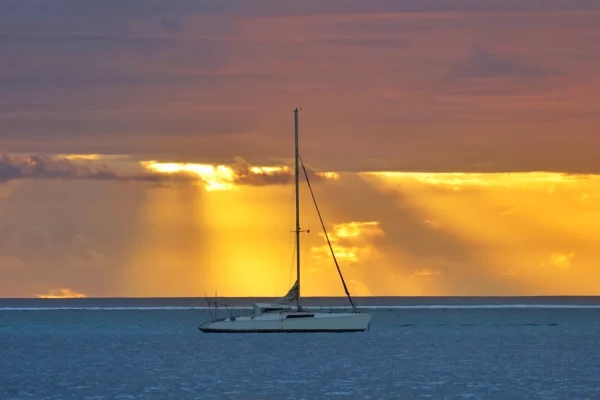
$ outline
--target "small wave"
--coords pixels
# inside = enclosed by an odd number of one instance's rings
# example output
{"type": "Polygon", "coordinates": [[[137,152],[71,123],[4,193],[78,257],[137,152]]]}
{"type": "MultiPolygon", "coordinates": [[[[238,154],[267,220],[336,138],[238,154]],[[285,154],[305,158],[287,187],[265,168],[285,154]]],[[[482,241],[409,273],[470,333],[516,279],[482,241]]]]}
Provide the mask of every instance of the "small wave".
{"type": "Polygon", "coordinates": [[[420,326],[429,327],[457,327],[455,326],[464,327],[473,327],[486,326],[507,327],[536,326],[534,327],[543,326],[559,326],[558,323],[504,323],[440,323],[438,324],[399,324],[394,326],[403,327],[416,327],[420,326]]]}

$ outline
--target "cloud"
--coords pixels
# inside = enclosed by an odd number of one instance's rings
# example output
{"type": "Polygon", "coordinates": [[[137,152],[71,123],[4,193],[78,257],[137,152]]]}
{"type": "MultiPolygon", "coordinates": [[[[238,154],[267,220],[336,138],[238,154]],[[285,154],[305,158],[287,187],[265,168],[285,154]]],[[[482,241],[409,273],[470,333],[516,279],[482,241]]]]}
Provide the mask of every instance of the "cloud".
{"type": "MultiPolygon", "coordinates": [[[[356,175],[342,174],[339,185],[322,185],[317,194],[318,199],[326,199],[326,203],[319,205],[328,225],[333,241],[334,249],[339,257],[340,266],[346,279],[361,281],[371,292],[383,295],[401,294],[412,295],[446,291],[467,292],[477,291],[472,282],[485,282],[489,277],[489,271],[473,268],[479,261],[478,249],[457,237],[450,229],[432,229],[424,221],[430,217],[414,206],[405,194],[375,185],[372,181],[356,175]],[[427,282],[414,281],[426,278],[416,274],[425,269],[440,272],[440,276],[431,276],[427,282]],[[470,280],[453,279],[459,277],[471,276],[470,280]],[[352,216],[354,223],[348,223],[348,216],[352,216]],[[443,275],[449,277],[440,280],[443,275]]],[[[335,276],[326,244],[320,241],[313,252],[318,261],[323,260],[323,266],[313,281],[319,282],[326,279],[331,283],[330,287],[335,289],[335,276]]],[[[498,279],[495,283],[498,291],[510,285],[498,279]]]]}
{"type": "Polygon", "coordinates": [[[549,256],[548,260],[544,260],[541,264],[543,266],[549,265],[560,270],[569,270],[571,267],[571,262],[575,256],[574,251],[569,253],[554,253],[549,256]]]}
{"type": "MultiPolygon", "coordinates": [[[[270,166],[261,166],[251,165],[241,157],[237,157],[232,165],[219,165],[184,163],[167,163],[152,161],[145,161],[140,164],[151,171],[167,175],[184,173],[188,175],[195,175],[205,182],[207,190],[229,190],[238,185],[243,186],[283,185],[292,183],[294,178],[294,172],[292,168],[286,165],[270,166]]],[[[324,180],[339,180],[338,174],[331,172],[319,172],[308,166],[306,172],[311,182],[318,182],[324,180]]],[[[303,174],[302,169],[299,174],[303,174]]]]}
{"type": "MultiPolygon", "coordinates": [[[[301,147],[306,158],[325,171],[350,171],[334,183],[320,185],[328,228],[351,221],[379,221],[384,236],[339,239],[338,246],[375,249],[363,262],[347,262],[349,275],[375,293],[510,293],[572,288],[579,284],[574,274],[585,271],[593,276],[592,221],[596,222],[597,179],[568,177],[568,183],[539,181],[530,176],[492,176],[486,172],[544,171],[597,173],[600,49],[596,44],[600,2],[589,0],[528,1],[510,0],[341,1],[274,2],[270,0],[218,2],[141,0],[100,2],[89,5],[73,0],[39,1],[9,3],[0,14],[0,87],[0,147],[11,159],[0,158],[2,237],[10,238],[0,254],[23,261],[25,268],[10,270],[2,293],[16,293],[18,275],[23,293],[44,293],[48,287],[74,287],[86,293],[126,294],[126,281],[118,274],[129,267],[123,255],[132,239],[155,231],[157,241],[138,240],[149,256],[140,263],[140,277],[155,259],[157,288],[170,273],[157,265],[190,265],[189,250],[177,248],[179,241],[197,250],[199,241],[223,241],[221,248],[230,249],[232,240],[229,228],[219,240],[213,232],[257,213],[256,197],[269,201],[291,191],[289,163],[281,162],[293,149],[291,109],[301,106],[301,147]],[[379,185],[353,172],[366,171],[485,172],[481,175],[421,175],[379,185]],[[63,159],[49,154],[94,153],[135,154],[128,160],[63,159]],[[567,272],[551,266],[550,254],[576,254],[567,272]],[[152,171],[138,163],[140,159],[172,164],[181,172],[152,171]],[[164,182],[177,179],[185,184],[116,184],[128,180],[164,182]],[[22,161],[16,153],[39,154],[42,162],[22,161]],[[191,227],[199,214],[202,221],[216,220],[211,227],[191,227]],[[138,232],[138,215],[146,212],[147,203],[155,202],[138,232]],[[206,193],[202,188],[235,187],[240,190],[206,193]],[[439,276],[418,276],[427,269],[440,272],[439,276]],[[497,279],[498,272],[515,270],[515,274],[497,279]],[[173,219],[174,209],[184,208],[185,212],[173,219]],[[579,203],[582,194],[584,186],[589,199],[579,203]],[[556,283],[544,278],[556,272],[556,283]],[[175,240],[173,230],[186,232],[175,240]],[[81,233],[89,242],[74,238],[81,233]]],[[[204,285],[205,271],[197,276],[183,274],[164,293],[177,294],[189,281],[204,285]]],[[[254,235],[242,232],[252,240],[242,253],[258,248],[254,235]]],[[[259,215],[247,225],[254,230],[265,218],[259,215]]],[[[259,214],[276,214],[271,204],[259,214]]],[[[211,283],[225,274],[214,272],[211,283]]]]}
{"type": "Polygon", "coordinates": [[[592,38],[599,14],[559,11],[599,7],[591,3],[491,2],[466,1],[455,4],[439,1],[411,3],[406,1],[281,3],[261,2],[251,7],[241,2],[218,4],[179,2],[145,4],[135,0],[125,6],[110,2],[89,8],[73,2],[26,7],[15,2],[2,13],[0,80],[0,148],[8,152],[62,153],[66,152],[135,153],[146,159],[176,159],[191,162],[228,162],[237,154],[256,164],[256,158],[282,157],[289,152],[290,109],[302,105],[307,112],[302,116],[302,145],[311,160],[326,170],[354,170],[372,168],[367,159],[389,159],[384,168],[397,170],[472,171],[484,162],[496,170],[592,170],[596,137],[599,51],[584,38],[592,38]],[[538,136],[543,133],[546,145],[540,148],[538,136]]]}
{"type": "Polygon", "coordinates": [[[402,0],[374,0],[367,2],[360,0],[332,0],[324,3],[318,0],[308,0],[301,3],[278,2],[270,0],[257,0],[250,5],[244,0],[232,0],[225,3],[217,1],[192,2],[181,0],[165,3],[159,0],[132,0],[125,3],[114,1],[108,1],[92,6],[72,0],[62,0],[51,3],[41,0],[31,0],[32,7],[28,7],[19,1],[11,2],[3,11],[2,17],[8,20],[21,20],[25,18],[36,20],[61,19],[90,24],[100,21],[139,19],[147,19],[162,14],[175,12],[187,15],[205,15],[213,18],[224,15],[239,17],[311,16],[320,15],[356,14],[374,12],[425,13],[431,12],[458,11],[462,12],[477,11],[534,11],[563,10],[596,10],[600,7],[594,0],[557,0],[549,4],[544,1],[523,2],[518,0],[499,0],[482,2],[477,0],[461,0],[450,4],[444,0],[431,0],[415,2],[402,0]]]}
{"type": "MultiPolygon", "coordinates": [[[[343,174],[334,182],[313,187],[345,279],[362,283],[350,289],[352,294],[397,295],[509,295],[599,293],[590,282],[597,280],[597,247],[593,244],[600,231],[598,176],[559,181],[526,174],[461,176],[418,176],[419,180],[405,174],[386,176],[343,174]],[[519,210],[509,214],[502,212],[513,207],[519,210]],[[588,194],[587,201],[580,202],[581,194],[588,194]]],[[[196,295],[206,292],[233,295],[247,293],[274,295],[285,290],[280,283],[290,275],[288,268],[293,257],[293,188],[280,185],[254,186],[208,193],[196,185],[122,185],[83,180],[59,181],[40,179],[20,182],[12,196],[1,200],[0,231],[0,254],[22,261],[23,267],[0,272],[0,288],[7,297],[46,293],[47,288],[75,288],[80,292],[106,296],[148,295],[196,295]],[[240,259],[236,254],[253,255],[240,259]]],[[[312,232],[302,236],[305,295],[344,295],[309,198],[304,198],[302,228],[312,232]]]]}
{"type": "MultiPolygon", "coordinates": [[[[425,295],[451,295],[455,293],[513,295],[520,293],[597,293],[598,289],[587,283],[588,276],[596,276],[592,238],[598,235],[597,225],[589,223],[598,219],[598,214],[593,214],[598,202],[579,202],[581,193],[588,193],[590,199],[598,197],[598,176],[570,176],[561,174],[529,173],[501,174],[397,174],[358,174],[366,182],[362,183],[343,173],[339,184],[322,186],[316,195],[327,200],[321,208],[326,220],[332,221],[334,225],[343,225],[343,215],[359,221],[379,221],[383,235],[353,237],[340,248],[340,264],[346,278],[361,281],[374,293],[425,295]],[[368,257],[361,258],[356,249],[371,248],[368,257]],[[508,214],[502,211],[516,207],[518,212],[508,214]],[[386,180],[382,185],[376,182],[380,179],[386,180]]],[[[325,247],[317,255],[328,261],[323,270],[328,271],[333,268],[325,247]]],[[[334,283],[335,276],[329,273],[327,280],[334,283]]],[[[318,279],[325,279],[324,272],[319,271],[318,279]]]]}
{"type": "MultiPolygon", "coordinates": [[[[225,190],[240,186],[252,186],[283,185],[292,183],[294,178],[294,170],[287,165],[263,166],[251,165],[239,156],[231,165],[221,165],[146,161],[136,162],[130,159],[128,163],[122,162],[123,156],[82,155],[25,155],[3,154],[0,158],[0,183],[16,180],[30,179],[63,180],[133,181],[144,182],[204,182],[206,190],[225,190]]],[[[319,172],[307,166],[307,174],[312,182],[340,179],[338,175],[332,172],[319,172]]]]}
{"type": "Polygon", "coordinates": [[[67,159],[58,159],[53,157],[33,155],[35,156],[18,156],[3,154],[0,158],[0,182],[5,182],[18,179],[97,179],[104,180],[116,178],[116,174],[105,169],[95,170],[80,166],[74,164],[67,159]]]}
{"type": "Polygon", "coordinates": [[[48,179],[71,180],[94,180],[109,181],[113,180],[134,181],[186,180],[192,180],[192,177],[184,173],[165,175],[149,173],[141,170],[137,173],[119,174],[115,171],[110,169],[106,164],[88,163],[78,163],[65,157],[59,157],[47,155],[20,155],[4,154],[0,156],[0,182],[6,182],[21,179],[48,179]]]}
{"type": "Polygon", "coordinates": [[[47,294],[36,294],[36,298],[52,299],[73,298],[84,298],[88,297],[85,294],[74,291],[68,288],[59,288],[57,289],[50,289],[47,294]]]}
{"type": "MultiPolygon", "coordinates": [[[[368,262],[368,259],[375,250],[368,241],[374,237],[385,235],[383,230],[382,230],[378,221],[353,221],[345,223],[334,224],[332,231],[328,234],[336,259],[343,262],[345,261],[353,263],[364,262],[368,262]]],[[[315,246],[310,249],[314,257],[320,259],[329,259],[331,256],[331,251],[328,244],[326,243],[320,246],[315,246]]],[[[319,235],[326,241],[325,234],[319,231],[319,235]]]]}
{"type": "Polygon", "coordinates": [[[503,57],[497,55],[478,45],[473,45],[470,50],[467,60],[456,65],[448,74],[448,78],[461,79],[503,78],[541,78],[551,76],[561,76],[563,73],[533,66],[503,57]]]}
{"type": "Polygon", "coordinates": [[[431,277],[440,275],[440,272],[437,270],[432,270],[428,268],[424,268],[424,269],[419,270],[414,273],[415,276],[426,277],[431,277]]]}
{"type": "Polygon", "coordinates": [[[358,174],[368,179],[375,179],[397,184],[418,184],[432,187],[440,191],[467,191],[480,190],[487,187],[493,189],[506,188],[504,189],[517,188],[529,190],[538,189],[551,191],[558,185],[565,187],[576,187],[583,182],[596,182],[600,180],[600,176],[592,174],[571,174],[555,172],[515,172],[493,173],[481,173],[441,172],[437,173],[417,172],[363,172],[358,174]]]}

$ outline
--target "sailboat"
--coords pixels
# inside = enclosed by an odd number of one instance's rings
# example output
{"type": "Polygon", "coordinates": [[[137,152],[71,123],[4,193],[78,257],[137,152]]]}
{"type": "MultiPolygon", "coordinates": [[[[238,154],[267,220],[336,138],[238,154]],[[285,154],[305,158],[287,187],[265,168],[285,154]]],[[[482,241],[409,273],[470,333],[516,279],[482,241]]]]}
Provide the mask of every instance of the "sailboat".
{"type": "Polygon", "coordinates": [[[294,332],[360,332],[368,329],[372,315],[358,312],[355,304],[349,292],[338,264],[323,221],[314,196],[306,170],[299,153],[298,116],[298,109],[294,109],[295,142],[295,211],[296,221],[295,225],[296,280],[286,295],[270,303],[254,303],[251,316],[232,316],[204,323],[199,328],[202,332],[209,333],[271,333],[294,332]],[[300,286],[301,281],[300,260],[300,235],[302,231],[300,225],[299,179],[300,165],[301,165],[326,238],[343,286],[352,308],[352,312],[312,312],[301,305],[300,286]]]}

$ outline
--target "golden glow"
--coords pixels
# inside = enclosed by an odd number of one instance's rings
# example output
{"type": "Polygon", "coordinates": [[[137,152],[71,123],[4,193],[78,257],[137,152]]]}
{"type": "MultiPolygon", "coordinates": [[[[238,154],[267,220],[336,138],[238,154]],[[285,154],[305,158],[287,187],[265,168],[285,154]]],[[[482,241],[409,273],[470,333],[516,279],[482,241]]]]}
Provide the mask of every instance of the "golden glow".
{"type": "Polygon", "coordinates": [[[316,175],[326,180],[338,180],[341,178],[340,177],[339,173],[333,172],[317,172],[316,175]]]}
{"type": "Polygon", "coordinates": [[[127,160],[132,158],[128,155],[119,154],[60,154],[56,157],[66,159],[70,161],[108,161],[127,160]]]}
{"type": "Polygon", "coordinates": [[[215,296],[275,296],[285,294],[292,279],[292,218],[293,204],[289,202],[293,186],[244,187],[239,190],[213,191],[207,194],[200,186],[174,185],[173,187],[149,188],[146,202],[139,210],[139,232],[133,248],[125,281],[129,291],[138,296],[215,296]]]}
{"type": "Polygon", "coordinates": [[[352,222],[334,225],[334,230],[329,240],[337,240],[337,238],[341,238],[356,237],[360,235],[366,235],[370,236],[377,235],[382,235],[383,233],[379,226],[379,222],[375,221],[371,221],[367,222],[352,222]]]}
{"type": "MultiPolygon", "coordinates": [[[[349,202],[348,191],[336,197],[337,190],[332,188],[329,196],[317,195],[327,218],[339,220],[345,216],[347,222],[334,224],[328,229],[332,245],[352,295],[460,295],[595,294],[600,293],[600,271],[595,270],[595,261],[600,255],[595,244],[600,238],[600,177],[593,175],[574,175],[537,173],[465,174],[363,173],[351,179],[342,174],[338,186],[356,191],[358,201],[350,208],[339,208],[349,202]],[[387,201],[395,191],[398,195],[396,205],[387,201]],[[361,195],[369,187],[369,196],[361,195]]],[[[182,196],[170,188],[161,189],[162,199],[144,212],[144,220],[153,222],[142,231],[155,233],[140,242],[139,251],[144,256],[133,262],[138,268],[131,281],[146,282],[141,295],[212,295],[216,292],[222,296],[281,296],[288,290],[295,277],[293,242],[293,185],[283,186],[246,186],[234,191],[216,190],[207,196],[202,189],[184,196],[194,203],[193,210],[184,211],[182,196]],[[161,234],[166,228],[170,235],[161,234]]],[[[302,227],[319,233],[302,235],[302,292],[303,296],[344,295],[326,240],[319,227],[308,192],[304,189],[302,201],[302,227]]],[[[249,173],[279,173],[286,168],[248,167],[249,173]]],[[[167,167],[163,170],[174,171],[180,167],[167,167]]]]}
{"type": "MultiPolygon", "coordinates": [[[[440,174],[387,172],[377,173],[341,174],[334,186],[325,184],[315,189],[320,208],[326,221],[335,221],[328,228],[331,242],[350,291],[354,295],[505,295],[600,294],[600,271],[596,267],[600,254],[597,244],[600,239],[600,176],[551,173],[440,174]]],[[[286,173],[286,167],[249,167],[237,169],[233,166],[222,166],[233,174],[229,181],[236,190],[213,189],[209,194],[201,185],[148,185],[135,208],[139,212],[130,259],[124,261],[121,293],[136,296],[205,296],[283,296],[295,280],[294,235],[294,185],[255,186],[236,184],[237,170],[242,176],[286,173]]],[[[345,295],[308,191],[304,186],[301,190],[301,227],[312,232],[301,236],[302,296],[345,295]]],[[[155,168],[166,172],[195,171],[199,179],[218,180],[218,166],[182,169],[180,164],[166,163],[155,168]]],[[[88,253],[84,256],[68,256],[61,262],[79,268],[90,265],[98,271],[111,260],[88,253]]],[[[58,289],[40,296],[53,297],[76,297],[78,293],[58,289]]]]}
{"type": "Polygon", "coordinates": [[[550,172],[519,172],[497,173],[436,173],[414,172],[365,172],[360,175],[384,179],[390,182],[398,182],[415,181],[426,185],[450,188],[454,190],[460,190],[465,187],[514,187],[516,186],[526,188],[545,186],[564,183],[576,183],[582,180],[586,180],[593,179],[600,180],[600,176],[590,175],[580,175],[550,172]]]}
{"type": "Polygon", "coordinates": [[[440,271],[436,270],[433,270],[429,268],[426,268],[419,270],[414,273],[415,276],[435,276],[440,275],[440,271]]]}
{"type": "MultiPolygon", "coordinates": [[[[275,176],[292,176],[293,172],[289,166],[248,166],[247,169],[243,168],[238,169],[234,166],[188,163],[168,163],[153,161],[144,161],[139,164],[149,171],[167,174],[180,174],[182,173],[197,177],[206,184],[205,189],[209,191],[216,191],[231,190],[236,188],[238,183],[248,181],[249,176],[253,178],[257,186],[260,186],[261,179],[268,178],[275,176]]],[[[339,174],[332,172],[317,172],[316,175],[325,180],[339,180],[339,174]]],[[[264,183],[270,182],[265,179],[264,183]]]]}
{"type": "Polygon", "coordinates": [[[204,211],[206,193],[199,185],[175,185],[146,189],[145,201],[137,207],[137,227],[134,235],[135,241],[129,246],[131,250],[130,258],[126,261],[128,268],[124,269],[124,276],[119,280],[124,286],[123,290],[134,296],[203,296],[208,287],[210,294],[214,293],[209,266],[210,255],[207,251],[207,240],[215,234],[208,228],[206,221],[210,216],[210,210],[204,211]]]}
{"type": "Polygon", "coordinates": [[[542,262],[542,266],[550,265],[556,268],[563,270],[568,270],[570,267],[571,261],[576,255],[572,252],[568,253],[555,253],[551,254],[548,261],[542,262]]]}
{"type": "Polygon", "coordinates": [[[74,298],[84,298],[88,297],[84,294],[76,292],[68,288],[61,288],[57,289],[53,289],[49,290],[47,294],[37,294],[36,297],[39,298],[51,299],[74,298]]]}
{"type": "Polygon", "coordinates": [[[283,173],[290,173],[291,171],[290,167],[284,166],[252,166],[251,168],[250,166],[250,171],[255,174],[271,175],[283,173]]]}
{"type": "MultiPolygon", "coordinates": [[[[385,233],[381,229],[378,221],[358,222],[353,222],[334,224],[333,231],[329,233],[329,239],[332,245],[335,255],[338,260],[343,260],[355,263],[371,255],[374,248],[364,241],[376,236],[381,236],[385,233]]],[[[328,244],[314,247],[311,250],[314,258],[321,259],[326,259],[331,256],[330,250],[328,244]]],[[[318,234],[326,240],[324,232],[318,234]]]]}
{"type": "Polygon", "coordinates": [[[292,265],[293,253],[292,214],[293,206],[290,201],[291,186],[254,187],[248,186],[240,190],[215,193],[207,197],[203,209],[203,213],[210,238],[206,249],[210,274],[214,279],[214,290],[210,291],[209,296],[218,290],[218,294],[241,296],[262,296],[266,295],[280,296],[285,294],[293,282],[294,275],[292,265]]]}
{"type": "MultiPolygon", "coordinates": [[[[491,277],[510,277],[512,288],[522,284],[524,288],[516,289],[503,288],[499,293],[552,294],[600,294],[600,271],[595,266],[600,253],[595,245],[600,238],[600,176],[540,172],[473,174],[464,173],[362,173],[362,177],[383,191],[397,191],[404,207],[409,207],[431,231],[431,235],[461,243],[462,250],[478,260],[455,264],[454,271],[467,268],[472,263],[476,263],[477,269],[472,271],[491,277]]],[[[441,275],[432,277],[442,281],[449,271],[445,270],[441,275]]],[[[425,267],[435,270],[435,265],[429,264],[425,267]]]]}
{"type": "Polygon", "coordinates": [[[58,155],[58,157],[70,160],[99,160],[103,158],[103,156],[99,154],[61,154],[63,155],[58,155]]]}
{"type": "Polygon", "coordinates": [[[205,189],[209,191],[228,190],[233,189],[235,175],[233,170],[229,167],[223,165],[219,165],[184,163],[164,163],[153,161],[145,161],[140,163],[143,167],[153,171],[167,174],[184,173],[192,174],[197,176],[206,183],[205,189]]]}

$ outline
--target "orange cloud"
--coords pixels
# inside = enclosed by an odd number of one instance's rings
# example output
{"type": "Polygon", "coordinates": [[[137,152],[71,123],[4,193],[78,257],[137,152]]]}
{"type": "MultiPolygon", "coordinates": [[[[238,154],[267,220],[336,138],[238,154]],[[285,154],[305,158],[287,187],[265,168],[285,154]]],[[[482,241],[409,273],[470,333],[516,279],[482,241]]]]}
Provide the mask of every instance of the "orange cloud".
{"type": "MultiPolygon", "coordinates": [[[[238,157],[235,163],[228,165],[219,165],[188,163],[168,163],[153,161],[142,161],[140,164],[149,171],[164,174],[171,174],[186,173],[196,177],[205,183],[205,187],[207,191],[230,190],[240,185],[260,186],[274,184],[286,184],[292,182],[294,171],[288,165],[264,166],[249,165],[244,159],[238,157]]],[[[339,174],[332,172],[317,172],[307,168],[307,173],[318,180],[339,180],[339,174]]]]}
{"type": "MultiPolygon", "coordinates": [[[[600,288],[592,282],[600,277],[594,266],[599,253],[595,249],[594,240],[600,236],[600,175],[568,174],[544,172],[502,173],[421,173],[386,172],[382,173],[363,173],[359,175],[386,193],[395,193],[419,218],[423,226],[432,227],[431,235],[445,236],[464,246],[462,252],[469,255],[469,259],[456,260],[446,264],[443,259],[425,263],[425,257],[413,259],[413,265],[426,271],[441,271],[441,276],[431,276],[441,282],[446,281],[454,274],[487,274],[503,278],[512,288],[522,284],[528,288],[522,291],[540,294],[553,294],[600,293],[600,288]]],[[[417,272],[419,276],[428,275],[417,272]]]]}
{"type": "Polygon", "coordinates": [[[58,289],[50,289],[47,294],[37,294],[36,297],[38,298],[51,299],[74,298],[84,298],[88,297],[84,294],[76,292],[68,288],[60,288],[58,289]]]}
{"type": "Polygon", "coordinates": [[[568,253],[554,253],[550,255],[547,261],[544,261],[540,264],[543,266],[549,265],[561,270],[566,270],[570,269],[571,265],[571,261],[576,255],[572,252],[568,253]]]}
{"type": "Polygon", "coordinates": [[[537,171],[537,172],[470,173],[460,172],[440,172],[436,173],[422,172],[367,172],[361,173],[362,176],[386,179],[389,182],[412,182],[434,187],[451,189],[457,191],[465,189],[487,187],[506,188],[517,187],[525,189],[550,188],[557,184],[576,184],[583,181],[600,181],[600,175],[584,174],[573,174],[537,171]]]}
{"type": "MultiPolygon", "coordinates": [[[[342,223],[333,225],[333,232],[329,232],[329,238],[333,248],[336,258],[341,261],[346,261],[356,263],[371,255],[374,249],[369,242],[369,238],[385,235],[377,221],[372,221],[358,222],[354,222],[342,223]]],[[[314,258],[321,259],[331,257],[329,246],[326,244],[321,246],[312,247],[311,250],[314,258]]],[[[325,234],[321,232],[318,234],[325,239],[325,234]]]]}
{"type": "MultiPolygon", "coordinates": [[[[230,165],[215,164],[144,161],[137,161],[131,156],[117,155],[85,154],[41,155],[16,154],[0,154],[0,182],[28,179],[44,179],[124,181],[157,182],[164,181],[203,182],[207,191],[230,190],[240,185],[259,186],[291,183],[293,179],[293,171],[288,165],[278,165],[264,166],[252,165],[239,157],[230,165]]],[[[308,174],[316,181],[339,179],[339,174],[334,172],[319,172],[307,167],[308,174]]]]}
{"type": "MultiPolygon", "coordinates": [[[[545,173],[472,174],[387,172],[383,173],[341,173],[338,182],[320,184],[315,193],[325,220],[336,221],[327,227],[346,282],[354,281],[351,294],[396,295],[492,295],[599,294],[597,260],[600,255],[595,244],[600,236],[600,176],[545,173]]],[[[11,263],[11,274],[22,276],[19,290],[4,286],[5,294],[33,293],[28,270],[40,274],[46,264],[60,265],[56,282],[64,281],[75,268],[88,276],[106,276],[111,269],[120,286],[99,286],[102,295],[168,296],[213,294],[216,290],[224,296],[279,295],[289,288],[295,275],[293,230],[294,212],[292,185],[236,186],[237,190],[216,190],[208,194],[201,185],[169,185],[132,187],[140,194],[133,203],[119,185],[110,185],[85,197],[86,209],[76,202],[63,209],[53,208],[70,198],[81,198],[77,183],[60,182],[60,190],[44,182],[25,182],[16,187],[13,196],[1,200],[0,231],[5,238],[1,250],[6,264],[11,263]],[[106,200],[93,201],[98,194],[124,206],[109,209],[121,217],[107,220],[106,214],[89,212],[97,207],[104,209],[106,200]],[[25,201],[20,190],[32,190],[49,201],[33,207],[34,199],[25,201]],[[98,226],[79,237],[62,233],[65,225],[72,231],[98,226]],[[51,225],[43,216],[52,214],[64,221],[60,226],[51,225]],[[111,241],[106,241],[104,232],[119,231],[111,241]],[[19,221],[20,231],[11,231],[12,221],[19,221]]],[[[344,295],[324,236],[304,233],[301,242],[303,296],[344,295]]],[[[307,190],[301,200],[302,228],[320,233],[320,226],[307,190]]],[[[55,291],[44,295],[62,296],[66,294],[55,291]]],[[[90,193],[88,182],[82,187],[90,193]]]]}
{"type": "Polygon", "coordinates": [[[183,172],[194,175],[206,183],[205,189],[209,191],[218,190],[228,190],[234,188],[234,171],[229,167],[222,165],[197,164],[181,163],[162,163],[154,161],[144,161],[140,164],[145,168],[151,171],[163,174],[174,174],[183,172]]]}
{"type": "Polygon", "coordinates": [[[421,276],[428,277],[440,275],[440,271],[438,270],[433,270],[428,268],[424,268],[419,270],[414,273],[415,276],[421,276]]]}

